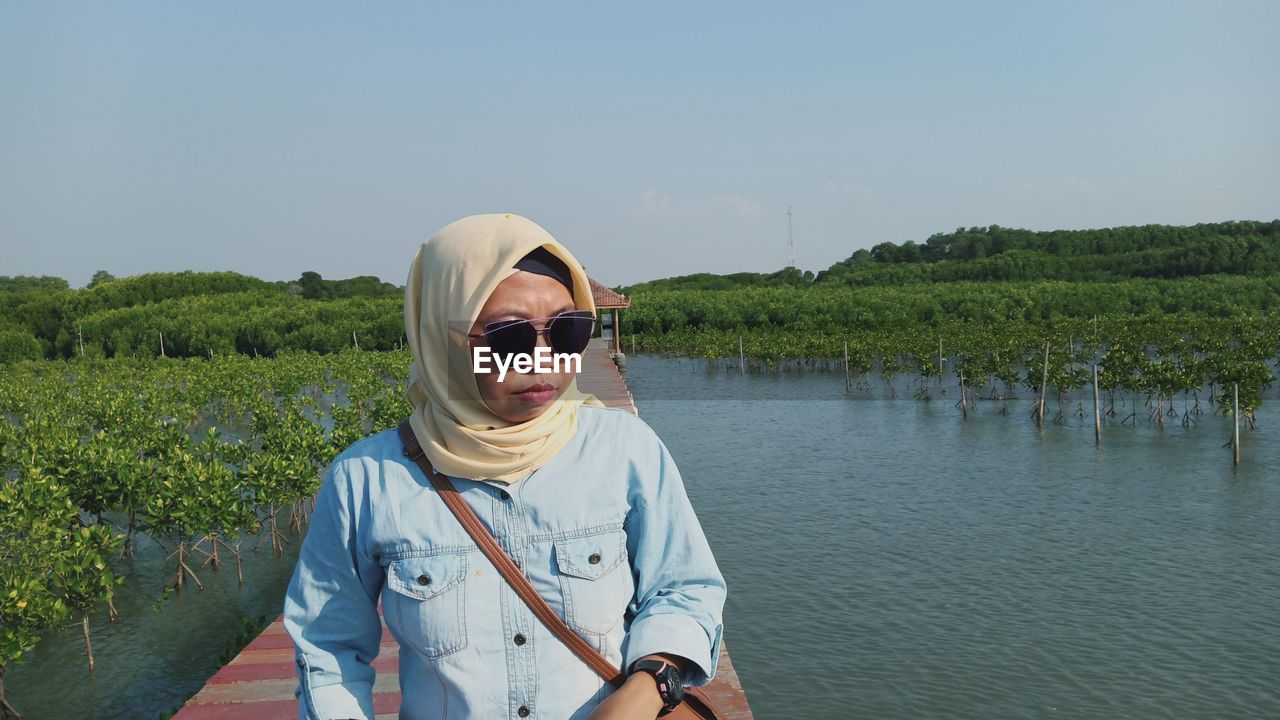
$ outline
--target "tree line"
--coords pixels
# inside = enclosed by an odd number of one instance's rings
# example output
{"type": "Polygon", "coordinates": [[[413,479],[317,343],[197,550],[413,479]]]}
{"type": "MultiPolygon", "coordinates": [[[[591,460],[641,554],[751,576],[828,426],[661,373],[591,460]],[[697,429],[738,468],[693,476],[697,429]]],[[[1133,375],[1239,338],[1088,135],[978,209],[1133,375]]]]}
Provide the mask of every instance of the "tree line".
{"type": "Polygon", "coordinates": [[[621,289],[626,295],[651,290],[728,290],[742,287],[832,285],[878,286],[963,281],[1019,281],[1052,280],[1097,282],[1142,278],[1177,278],[1218,274],[1261,275],[1280,273],[1280,220],[1264,221],[1234,221],[1183,226],[1152,225],[1083,230],[1032,231],[997,226],[958,228],[952,233],[936,233],[920,244],[911,239],[901,243],[882,242],[868,249],[857,249],[847,258],[817,273],[790,268],[772,273],[692,274],[634,284],[621,289]]]}
{"type": "Polygon", "coordinates": [[[295,282],[269,282],[233,272],[154,273],[117,279],[100,272],[86,289],[71,290],[63,279],[47,277],[0,277],[0,362],[45,358],[108,357],[136,355],[179,357],[225,353],[273,356],[282,349],[332,353],[350,346],[384,350],[399,347],[401,336],[402,289],[369,276],[329,281],[307,271],[295,282]]]}
{"type": "MultiPolygon", "coordinates": [[[[694,274],[615,288],[632,297],[632,308],[622,314],[622,331],[645,334],[689,327],[723,330],[820,325],[858,330],[954,320],[980,322],[1049,321],[1055,318],[1180,313],[1226,317],[1271,310],[1280,298],[1280,222],[1235,221],[1182,227],[1154,225],[1093,230],[1037,232],[991,226],[932,235],[925,243],[882,243],[816,273],[790,267],[771,273],[694,274]]],[[[369,276],[329,281],[308,270],[295,281],[271,282],[231,272],[155,273],[117,279],[100,270],[87,288],[76,290],[54,277],[0,277],[0,362],[45,358],[212,355],[222,353],[271,356],[285,349],[330,353],[346,347],[385,350],[402,347],[402,288],[369,276]]]]}

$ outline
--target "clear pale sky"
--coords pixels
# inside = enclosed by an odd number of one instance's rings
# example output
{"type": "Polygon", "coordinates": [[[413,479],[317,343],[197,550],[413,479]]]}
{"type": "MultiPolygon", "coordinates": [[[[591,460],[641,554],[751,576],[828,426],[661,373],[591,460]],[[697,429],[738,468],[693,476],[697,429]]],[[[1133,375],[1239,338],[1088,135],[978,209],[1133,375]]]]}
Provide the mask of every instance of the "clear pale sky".
{"type": "Polygon", "coordinates": [[[1280,218],[1280,3],[1272,2],[1011,2],[793,3],[509,3],[3,2],[0,6],[0,275],[58,275],[80,288],[98,268],[122,276],[154,271],[231,270],[271,280],[292,279],[311,269],[330,279],[369,274],[402,285],[417,244],[455,218],[478,212],[516,212],[540,222],[579,257],[592,275],[611,285],[695,272],[775,271],[787,263],[787,205],[792,206],[797,265],[816,272],[864,247],[977,225],[1054,229],[1280,218]]]}

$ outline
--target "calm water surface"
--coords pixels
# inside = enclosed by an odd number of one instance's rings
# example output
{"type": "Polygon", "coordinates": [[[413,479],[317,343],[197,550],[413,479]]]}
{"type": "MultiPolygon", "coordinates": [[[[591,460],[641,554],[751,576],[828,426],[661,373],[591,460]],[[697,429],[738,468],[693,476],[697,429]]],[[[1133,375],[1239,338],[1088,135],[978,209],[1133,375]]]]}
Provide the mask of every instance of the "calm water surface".
{"type": "Polygon", "coordinates": [[[930,403],[916,402],[906,381],[898,381],[896,401],[876,379],[872,391],[843,396],[843,375],[817,373],[738,377],[736,372],[708,373],[701,361],[632,358],[627,378],[640,412],[672,450],[729,584],[725,636],[757,717],[908,718],[1243,718],[1280,717],[1280,457],[1276,393],[1268,393],[1255,431],[1242,431],[1242,464],[1236,469],[1222,443],[1230,437],[1230,419],[1206,414],[1190,429],[1171,417],[1162,431],[1140,411],[1140,425],[1107,425],[1101,450],[1094,447],[1091,398],[1081,419],[1066,405],[1067,423],[1038,431],[1028,417],[1031,400],[983,402],[962,421],[954,390],[930,403]]]}
{"type": "MultiPolygon", "coordinates": [[[[757,718],[1231,718],[1280,717],[1280,579],[1279,396],[1269,391],[1255,430],[1242,431],[1242,465],[1231,465],[1229,419],[1205,414],[1189,430],[1173,417],[1162,431],[1141,413],[1138,427],[1109,422],[1101,450],[1094,447],[1092,426],[1066,406],[1068,422],[1038,431],[1027,417],[1030,399],[981,402],[963,421],[952,391],[927,404],[913,400],[908,381],[898,380],[894,401],[881,381],[845,397],[842,375],[824,373],[739,376],[694,361],[632,356],[627,379],[641,413],[672,451],[730,586],[725,635],[757,718]]],[[[156,566],[163,554],[143,538],[139,558],[120,568],[131,577],[118,599],[122,622],[108,625],[104,612],[92,619],[98,670],[87,673],[78,629],[49,639],[5,679],[12,701],[32,719],[93,717],[154,719],[200,688],[217,667],[216,658],[245,615],[279,612],[296,553],[296,543],[280,558],[246,552],[247,589],[238,589],[233,568],[203,574],[208,588],[170,601],[156,614],[149,607],[165,574],[156,566]]]]}

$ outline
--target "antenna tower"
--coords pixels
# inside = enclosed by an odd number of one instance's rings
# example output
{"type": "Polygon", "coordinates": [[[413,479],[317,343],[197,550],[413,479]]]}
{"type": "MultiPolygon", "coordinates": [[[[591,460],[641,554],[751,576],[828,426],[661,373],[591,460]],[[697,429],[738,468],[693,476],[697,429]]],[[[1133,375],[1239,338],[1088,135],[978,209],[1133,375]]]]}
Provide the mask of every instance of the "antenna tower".
{"type": "Polygon", "coordinates": [[[791,206],[788,205],[787,213],[788,219],[788,240],[789,254],[788,267],[793,268],[796,266],[794,242],[792,227],[792,213],[791,206]]]}

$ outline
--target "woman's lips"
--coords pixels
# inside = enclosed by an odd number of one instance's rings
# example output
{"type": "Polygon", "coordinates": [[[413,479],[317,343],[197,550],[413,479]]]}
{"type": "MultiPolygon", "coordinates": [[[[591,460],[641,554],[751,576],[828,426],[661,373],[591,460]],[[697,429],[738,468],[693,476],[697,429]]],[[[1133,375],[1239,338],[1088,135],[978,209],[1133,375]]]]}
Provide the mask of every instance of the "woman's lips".
{"type": "Polygon", "coordinates": [[[544,383],[539,383],[526,388],[525,390],[514,393],[517,397],[527,402],[537,404],[546,402],[552,399],[555,394],[555,386],[544,383]]]}

